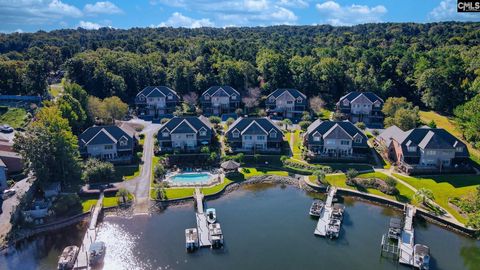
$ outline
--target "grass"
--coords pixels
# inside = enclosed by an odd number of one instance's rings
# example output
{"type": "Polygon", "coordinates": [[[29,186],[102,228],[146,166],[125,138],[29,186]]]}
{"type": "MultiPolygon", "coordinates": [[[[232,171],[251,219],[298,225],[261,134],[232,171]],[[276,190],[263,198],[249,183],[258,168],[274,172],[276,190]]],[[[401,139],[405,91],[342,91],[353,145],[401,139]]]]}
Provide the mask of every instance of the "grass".
{"type": "Polygon", "coordinates": [[[297,129],[298,130],[294,130],[293,134],[293,138],[294,138],[292,147],[293,151],[293,157],[297,159],[302,159],[302,142],[301,131],[297,129]]]}
{"type": "Polygon", "coordinates": [[[120,179],[124,178],[126,180],[130,180],[139,176],[140,174],[141,169],[139,164],[135,164],[137,165],[119,166],[115,166],[115,172],[118,178],[120,179]]]}
{"type": "Polygon", "coordinates": [[[21,108],[8,108],[8,110],[4,113],[0,115],[0,124],[7,124],[14,128],[19,128],[24,126],[26,122],[27,117],[27,113],[25,109],[21,108]]]}
{"type": "MultiPolygon", "coordinates": [[[[117,206],[119,205],[119,201],[122,198],[114,196],[110,196],[108,197],[104,197],[103,202],[103,207],[105,208],[117,206]]],[[[86,200],[82,200],[82,205],[83,213],[90,211],[91,207],[96,205],[98,201],[98,199],[84,199],[86,200]]],[[[128,198],[133,201],[133,195],[129,194],[128,198]]]]}
{"type": "Polygon", "coordinates": [[[449,204],[449,200],[455,197],[462,197],[475,191],[477,186],[480,184],[480,176],[474,175],[455,175],[427,176],[421,178],[411,177],[395,174],[396,177],[404,181],[418,189],[423,188],[430,189],[434,195],[436,203],[445,209],[455,217],[459,222],[466,223],[466,218],[456,211],[456,209],[449,204]]]}
{"type": "MultiPolygon", "coordinates": [[[[419,111],[420,118],[423,123],[427,124],[433,120],[436,124],[438,128],[442,128],[444,129],[459,139],[463,138],[462,132],[460,130],[456,125],[455,121],[451,118],[441,115],[433,111],[419,111]]],[[[469,143],[464,141],[466,144],[471,156],[471,159],[480,164],[480,150],[475,148],[469,143]]]]}
{"type": "MultiPolygon", "coordinates": [[[[411,203],[413,200],[414,192],[410,189],[401,183],[397,182],[397,186],[396,186],[399,191],[399,195],[394,196],[385,194],[378,190],[369,188],[370,189],[362,190],[361,191],[369,194],[373,194],[379,196],[390,199],[405,203],[411,203]]],[[[346,175],[342,173],[343,174],[331,174],[326,176],[326,179],[329,184],[337,187],[342,188],[354,190],[358,190],[357,188],[350,186],[346,185],[346,175]]],[[[358,178],[378,178],[384,180],[389,176],[379,172],[373,172],[371,173],[358,174],[358,178]]],[[[315,177],[310,175],[309,180],[310,182],[315,183],[315,177]]]]}

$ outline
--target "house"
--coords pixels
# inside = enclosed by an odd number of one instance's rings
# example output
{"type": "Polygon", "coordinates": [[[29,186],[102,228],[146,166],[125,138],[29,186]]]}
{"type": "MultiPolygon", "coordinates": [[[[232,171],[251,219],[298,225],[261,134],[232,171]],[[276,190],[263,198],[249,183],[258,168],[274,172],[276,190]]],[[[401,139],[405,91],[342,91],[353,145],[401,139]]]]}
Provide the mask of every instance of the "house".
{"type": "Polygon", "coordinates": [[[200,98],[200,101],[202,108],[204,114],[208,116],[214,115],[219,116],[223,114],[230,114],[235,113],[235,110],[239,108],[241,103],[241,96],[239,92],[233,88],[229,86],[213,86],[204,91],[200,98]]]}
{"type": "Polygon", "coordinates": [[[362,131],[349,121],[324,121],[317,119],[310,125],[304,135],[304,145],[308,150],[308,155],[314,158],[327,159],[331,158],[336,159],[365,159],[369,150],[367,142],[368,139],[362,131]]]}
{"type": "Polygon", "coordinates": [[[336,105],[336,109],[347,117],[345,118],[349,120],[353,123],[362,122],[368,126],[375,127],[382,127],[383,125],[384,116],[381,110],[382,110],[384,102],[382,99],[375,94],[371,92],[351,92],[346,95],[340,98],[336,105]]]}
{"type": "Polygon", "coordinates": [[[302,93],[296,89],[278,89],[268,95],[265,102],[267,111],[267,113],[277,119],[289,118],[298,119],[302,117],[303,112],[307,110],[307,97],[302,93]]]}
{"type": "Polygon", "coordinates": [[[135,132],[115,125],[111,125],[109,126],[94,126],[87,129],[79,136],[79,147],[80,153],[83,158],[88,158],[90,157],[108,161],[115,163],[128,163],[132,161],[137,142],[137,138],[135,132]]]}
{"type": "Polygon", "coordinates": [[[392,161],[397,163],[399,169],[408,173],[416,173],[446,171],[458,169],[463,170],[468,167],[469,153],[466,145],[454,136],[443,129],[426,127],[416,128],[406,131],[402,130],[396,126],[391,126],[382,132],[376,139],[376,143],[382,147],[386,152],[386,154],[392,161]]]}
{"type": "Polygon", "coordinates": [[[147,86],[141,91],[137,94],[135,98],[135,102],[137,109],[137,113],[139,117],[147,119],[157,119],[161,118],[165,116],[170,116],[175,111],[176,107],[180,102],[180,98],[176,92],[170,88],[165,86],[147,86]]]}
{"type": "Polygon", "coordinates": [[[175,117],[171,119],[161,127],[158,133],[159,150],[162,152],[166,152],[174,150],[178,150],[186,152],[196,152],[203,146],[209,146],[212,142],[214,132],[212,125],[206,117],[202,116],[197,117],[193,116],[183,116],[181,117],[175,117]]]}
{"type": "Polygon", "coordinates": [[[244,118],[240,117],[233,123],[229,127],[225,134],[229,145],[233,152],[253,152],[257,153],[262,152],[281,152],[283,139],[283,133],[271,120],[265,117],[261,118],[244,118]]]}

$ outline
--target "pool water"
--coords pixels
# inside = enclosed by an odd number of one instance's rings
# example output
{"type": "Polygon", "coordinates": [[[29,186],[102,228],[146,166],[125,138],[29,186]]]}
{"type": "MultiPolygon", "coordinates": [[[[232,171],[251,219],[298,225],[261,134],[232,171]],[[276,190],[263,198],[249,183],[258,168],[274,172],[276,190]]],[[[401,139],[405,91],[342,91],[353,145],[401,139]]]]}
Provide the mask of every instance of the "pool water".
{"type": "Polygon", "coordinates": [[[211,174],[205,173],[180,173],[170,177],[170,181],[174,183],[183,184],[199,184],[197,183],[205,184],[209,182],[212,176],[211,174]]]}

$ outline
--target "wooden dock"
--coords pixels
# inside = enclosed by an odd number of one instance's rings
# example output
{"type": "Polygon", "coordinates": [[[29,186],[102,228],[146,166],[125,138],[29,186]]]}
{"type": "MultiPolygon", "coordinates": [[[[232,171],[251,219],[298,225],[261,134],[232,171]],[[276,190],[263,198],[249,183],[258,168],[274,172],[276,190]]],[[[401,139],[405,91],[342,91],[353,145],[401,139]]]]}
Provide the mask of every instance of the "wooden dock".
{"type": "Polygon", "coordinates": [[[203,200],[204,196],[201,192],[199,188],[195,188],[194,199],[195,197],[196,203],[196,209],[197,207],[196,216],[197,226],[199,242],[199,246],[202,247],[209,247],[211,246],[211,242],[209,238],[209,232],[207,218],[205,213],[204,212],[203,200]]]}
{"type": "Polygon", "coordinates": [[[99,214],[100,214],[103,207],[103,200],[104,196],[103,192],[102,192],[92,213],[89,225],[86,232],[84,237],[76,260],[73,269],[90,269],[88,261],[88,252],[91,244],[95,242],[97,234],[96,227],[98,219],[99,214]]]}
{"type": "Polygon", "coordinates": [[[337,190],[336,187],[331,186],[328,192],[328,196],[325,204],[320,214],[320,216],[317,225],[313,234],[325,237],[327,233],[327,227],[330,222],[331,214],[333,210],[333,200],[337,190]]]}
{"type": "Polygon", "coordinates": [[[402,231],[398,246],[399,248],[399,253],[398,258],[400,263],[408,265],[414,266],[414,246],[415,244],[414,237],[413,218],[416,212],[415,208],[411,205],[406,205],[404,227],[402,231]]]}

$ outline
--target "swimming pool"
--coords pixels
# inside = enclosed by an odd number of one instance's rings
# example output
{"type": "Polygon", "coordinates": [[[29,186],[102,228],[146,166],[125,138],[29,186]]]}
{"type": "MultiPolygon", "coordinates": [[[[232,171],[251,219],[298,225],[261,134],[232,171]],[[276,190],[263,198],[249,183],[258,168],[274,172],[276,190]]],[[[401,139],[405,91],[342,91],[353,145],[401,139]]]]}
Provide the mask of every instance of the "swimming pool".
{"type": "Polygon", "coordinates": [[[189,185],[198,184],[202,185],[207,184],[212,180],[213,176],[212,174],[204,172],[199,172],[201,173],[179,173],[172,176],[169,179],[170,182],[175,185],[189,185]]]}

